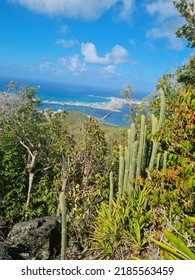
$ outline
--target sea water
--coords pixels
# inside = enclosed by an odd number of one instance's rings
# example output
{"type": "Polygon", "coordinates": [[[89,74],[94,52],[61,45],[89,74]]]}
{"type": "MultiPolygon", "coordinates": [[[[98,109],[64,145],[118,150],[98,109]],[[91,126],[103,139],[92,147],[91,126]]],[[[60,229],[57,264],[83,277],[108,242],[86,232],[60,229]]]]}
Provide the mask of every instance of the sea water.
{"type": "MultiPolygon", "coordinates": [[[[50,108],[54,111],[64,110],[69,111],[79,111],[85,114],[89,114],[93,117],[101,121],[110,111],[102,109],[98,109],[87,106],[72,105],[62,104],[64,102],[79,103],[83,103],[87,105],[88,103],[92,103],[111,102],[110,98],[113,97],[121,98],[120,91],[119,89],[112,89],[100,87],[96,87],[79,85],[73,85],[56,82],[36,81],[23,81],[19,80],[18,85],[21,85],[25,83],[29,86],[33,86],[37,88],[38,96],[42,101],[46,100],[50,102],[52,101],[59,102],[59,104],[51,104],[41,103],[40,109],[45,109],[50,108]]],[[[129,106],[125,105],[117,112],[112,112],[103,122],[113,125],[122,126],[128,126],[129,124],[128,113],[129,115],[129,106]]],[[[0,79],[0,91],[4,91],[6,86],[10,80],[8,79],[0,79]]],[[[140,100],[147,94],[139,92],[134,93],[134,99],[140,100]]]]}

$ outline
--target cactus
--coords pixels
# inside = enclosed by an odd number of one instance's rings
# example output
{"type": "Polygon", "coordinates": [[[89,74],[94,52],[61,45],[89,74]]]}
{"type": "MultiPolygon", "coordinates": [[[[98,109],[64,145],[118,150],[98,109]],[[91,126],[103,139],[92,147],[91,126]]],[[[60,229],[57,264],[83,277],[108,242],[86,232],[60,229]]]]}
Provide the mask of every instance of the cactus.
{"type": "MultiPolygon", "coordinates": [[[[153,144],[152,145],[152,151],[149,164],[149,169],[152,169],[154,166],[157,152],[158,148],[158,142],[157,142],[153,140],[152,139],[153,144]]],[[[152,124],[152,134],[155,134],[158,130],[158,119],[152,114],[151,118],[152,124]]]]}
{"type": "MultiPolygon", "coordinates": [[[[128,186],[129,169],[130,161],[130,153],[128,147],[125,147],[125,155],[124,170],[124,182],[123,191],[123,196],[125,191],[126,192],[127,192],[128,186]]],[[[130,131],[131,130],[128,130],[128,136],[130,131]]]]}
{"type": "Polygon", "coordinates": [[[114,192],[113,177],[113,173],[111,170],[110,175],[110,189],[109,204],[109,208],[111,212],[112,210],[112,203],[114,192]]]}
{"type": "MultiPolygon", "coordinates": [[[[164,93],[161,89],[160,92],[160,100],[161,98],[160,107],[160,115],[159,120],[158,122],[158,118],[153,115],[151,116],[152,124],[152,133],[153,135],[159,131],[159,130],[162,126],[164,120],[165,104],[165,100],[164,93]]],[[[149,169],[155,168],[154,167],[155,161],[159,145],[157,141],[153,140],[152,152],[149,165],[149,169]]]]}
{"type": "MultiPolygon", "coordinates": [[[[139,142],[136,138],[137,133],[133,122],[127,132],[127,145],[123,156],[123,150],[121,145],[119,145],[119,165],[118,188],[118,198],[124,198],[125,193],[131,194],[134,190],[139,194],[138,184],[134,183],[134,178],[138,179],[144,172],[147,166],[150,169],[154,168],[156,162],[157,169],[159,169],[160,163],[160,154],[157,155],[159,145],[157,141],[152,140],[152,147],[149,161],[147,158],[148,150],[147,140],[147,128],[145,122],[145,117],[143,114],[141,117],[141,124],[139,142]]],[[[164,92],[160,89],[160,96],[161,100],[160,107],[160,114],[159,119],[152,114],[151,116],[152,128],[152,135],[156,134],[162,126],[164,118],[165,105],[165,101],[164,92]]],[[[110,174],[110,202],[113,195],[113,175],[110,174]]],[[[167,160],[167,155],[165,152],[163,163],[163,168],[165,168],[167,160]]]]}
{"type": "Polygon", "coordinates": [[[136,153],[135,149],[137,148],[137,144],[135,144],[135,140],[136,134],[135,125],[133,122],[131,125],[131,133],[129,143],[128,149],[130,153],[129,155],[130,161],[129,165],[129,169],[128,186],[128,193],[132,192],[131,191],[132,186],[134,177],[135,165],[135,161],[136,153]]]}
{"type": "Polygon", "coordinates": [[[159,170],[160,166],[161,153],[159,153],[157,154],[156,165],[156,169],[159,170]]]}
{"type": "Polygon", "coordinates": [[[165,170],[167,167],[167,163],[168,153],[169,152],[165,151],[163,157],[163,169],[165,170]]]}
{"type": "Polygon", "coordinates": [[[137,154],[138,146],[138,141],[135,141],[132,145],[133,147],[131,159],[131,162],[129,174],[129,178],[130,188],[132,188],[134,182],[136,167],[137,154]]]}
{"type": "Polygon", "coordinates": [[[143,155],[145,156],[144,152],[145,152],[146,135],[145,117],[145,115],[142,115],[141,118],[141,125],[140,138],[138,154],[137,159],[137,163],[136,176],[136,180],[140,175],[141,177],[141,170],[143,165],[142,161],[143,157],[143,155]]]}
{"type": "Polygon", "coordinates": [[[64,192],[61,192],[60,194],[60,198],[61,214],[61,260],[64,260],[66,256],[67,239],[67,228],[66,211],[66,202],[64,192]]]}
{"type": "Polygon", "coordinates": [[[124,157],[122,156],[122,152],[119,157],[119,171],[118,186],[118,195],[120,199],[122,196],[123,191],[124,171],[124,157]]]}
{"type": "MultiPolygon", "coordinates": [[[[136,132],[135,125],[131,123],[131,127],[128,129],[127,134],[128,145],[125,148],[124,156],[123,157],[122,147],[123,146],[119,145],[119,165],[118,188],[118,198],[124,198],[125,193],[131,194],[134,187],[134,179],[139,177],[141,174],[141,172],[143,164],[143,157],[145,150],[146,136],[146,132],[145,117],[143,114],[141,124],[140,140],[139,143],[136,139],[136,132]]],[[[110,180],[110,185],[111,183],[111,178],[110,180]]]]}
{"type": "MultiPolygon", "coordinates": [[[[169,152],[165,151],[163,157],[163,170],[166,170],[167,166],[167,163],[168,153],[169,152]]],[[[163,183],[165,182],[161,182],[161,191],[163,189],[165,184],[163,183]]]]}
{"type": "Polygon", "coordinates": [[[165,100],[165,96],[164,93],[162,89],[160,89],[160,114],[158,126],[158,130],[162,127],[165,115],[165,102],[166,104],[165,100]]]}

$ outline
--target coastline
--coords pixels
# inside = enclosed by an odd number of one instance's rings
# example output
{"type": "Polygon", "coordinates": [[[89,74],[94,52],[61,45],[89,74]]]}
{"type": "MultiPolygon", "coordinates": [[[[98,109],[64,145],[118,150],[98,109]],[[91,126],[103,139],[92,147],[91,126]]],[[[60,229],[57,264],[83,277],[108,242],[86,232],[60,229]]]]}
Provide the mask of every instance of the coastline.
{"type": "Polygon", "coordinates": [[[141,101],[128,100],[130,101],[121,98],[111,97],[109,102],[104,102],[89,103],[83,102],[70,102],[72,101],[64,102],[57,101],[43,100],[42,102],[43,104],[60,105],[80,106],[93,108],[98,109],[106,110],[116,112],[120,112],[120,111],[124,105],[139,104],[140,102],[141,101]]]}

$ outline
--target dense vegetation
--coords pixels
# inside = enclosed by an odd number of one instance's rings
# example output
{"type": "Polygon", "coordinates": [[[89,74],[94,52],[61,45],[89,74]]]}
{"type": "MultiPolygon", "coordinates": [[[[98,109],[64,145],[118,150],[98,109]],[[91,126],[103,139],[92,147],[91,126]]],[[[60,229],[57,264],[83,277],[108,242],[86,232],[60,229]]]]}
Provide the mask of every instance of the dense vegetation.
{"type": "MultiPolygon", "coordinates": [[[[65,111],[54,113],[50,110],[40,111],[35,89],[25,86],[21,89],[17,89],[14,95],[9,94],[15,90],[15,83],[10,83],[5,94],[1,94],[0,101],[0,227],[10,227],[17,222],[47,215],[61,215],[63,209],[63,238],[67,234],[63,244],[67,248],[75,246],[82,252],[83,258],[114,259],[131,259],[135,258],[148,259],[195,259],[195,151],[195,57],[191,56],[187,63],[173,73],[164,75],[159,81],[156,87],[156,92],[147,97],[142,103],[137,106],[131,107],[130,115],[132,123],[128,129],[104,126],[89,116],[78,115],[74,113],[71,118],[65,111]]],[[[123,92],[126,98],[130,98],[131,88],[129,85],[123,92]]],[[[182,9],[181,14],[185,16],[181,2],[187,1],[174,1],[178,9],[182,9]]],[[[194,37],[185,36],[193,47],[194,37]]],[[[190,26],[194,28],[194,21],[190,18],[190,26]]],[[[61,254],[66,258],[71,258],[68,254],[61,254]]]]}

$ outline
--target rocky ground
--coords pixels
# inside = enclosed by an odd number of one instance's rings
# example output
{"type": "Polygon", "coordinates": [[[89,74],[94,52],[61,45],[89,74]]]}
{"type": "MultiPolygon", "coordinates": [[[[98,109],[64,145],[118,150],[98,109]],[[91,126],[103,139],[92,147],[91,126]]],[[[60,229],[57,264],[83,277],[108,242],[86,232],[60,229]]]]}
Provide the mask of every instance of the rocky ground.
{"type": "Polygon", "coordinates": [[[57,217],[41,217],[43,218],[38,218],[31,221],[21,222],[13,226],[13,227],[5,239],[1,238],[0,245],[0,260],[40,260],[55,259],[59,258],[60,252],[60,245],[61,241],[60,232],[60,223],[57,217]]]}

